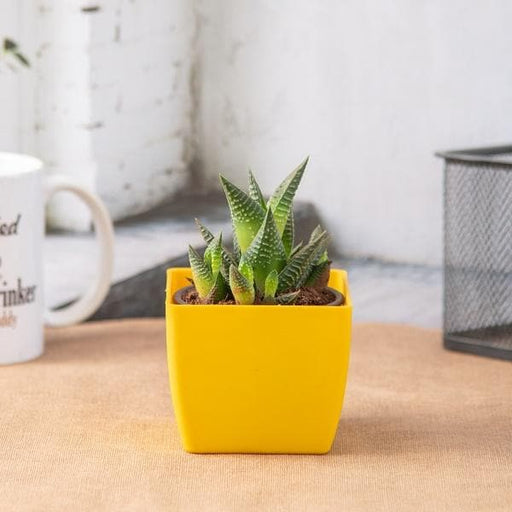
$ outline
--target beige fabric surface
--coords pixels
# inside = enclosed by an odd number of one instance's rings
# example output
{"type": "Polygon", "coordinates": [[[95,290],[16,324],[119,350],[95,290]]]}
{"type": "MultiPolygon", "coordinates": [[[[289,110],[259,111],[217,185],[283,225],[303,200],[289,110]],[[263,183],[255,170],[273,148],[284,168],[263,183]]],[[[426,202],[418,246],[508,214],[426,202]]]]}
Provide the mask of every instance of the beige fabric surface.
{"type": "Polygon", "coordinates": [[[168,393],[163,320],[134,320],[91,324],[47,332],[47,354],[32,363],[0,368],[0,510],[187,511],[423,511],[512,511],[512,364],[443,350],[439,332],[400,326],[364,325],[354,326],[352,358],[343,415],[332,453],[322,456],[192,455],[182,452],[168,393]]]}

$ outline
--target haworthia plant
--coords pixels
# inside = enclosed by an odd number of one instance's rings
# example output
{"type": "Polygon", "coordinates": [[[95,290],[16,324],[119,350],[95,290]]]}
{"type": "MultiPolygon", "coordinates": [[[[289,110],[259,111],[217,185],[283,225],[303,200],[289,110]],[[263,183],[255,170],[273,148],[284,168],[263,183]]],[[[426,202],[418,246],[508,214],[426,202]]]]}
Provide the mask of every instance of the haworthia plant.
{"type": "Polygon", "coordinates": [[[189,259],[196,290],[202,303],[216,303],[223,300],[230,300],[240,305],[264,304],[287,305],[294,304],[302,288],[324,288],[328,282],[330,263],[327,252],[328,234],[318,225],[305,245],[302,241],[295,245],[293,207],[293,200],[308,162],[307,157],[293,172],[286,177],[267,201],[253,174],[249,170],[249,188],[247,193],[220,175],[221,182],[231,214],[233,229],[233,252],[223,246],[222,235],[216,236],[196,219],[196,224],[207,246],[203,256],[190,246],[189,259]]]}

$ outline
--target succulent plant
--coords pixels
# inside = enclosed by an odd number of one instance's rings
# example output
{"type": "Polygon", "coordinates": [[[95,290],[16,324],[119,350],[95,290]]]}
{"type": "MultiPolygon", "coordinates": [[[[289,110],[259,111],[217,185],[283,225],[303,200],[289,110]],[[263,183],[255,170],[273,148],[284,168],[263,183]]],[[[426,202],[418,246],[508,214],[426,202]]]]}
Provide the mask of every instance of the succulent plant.
{"type": "Polygon", "coordinates": [[[220,178],[231,214],[233,229],[233,251],[228,250],[222,243],[222,234],[216,236],[196,219],[196,223],[207,246],[203,257],[193,248],[189,246],[189,258],[194,284],[202,303],[212,303],[232,299],[238,304],[294,304],[302,288],[324,288],[328,282],[330,263],[327,252],[328,234],[318,226],[312,233],[308,242],[295,245],[293,209],[293,200],[308,162],[307,157],[277,188],[267,202],[253,174],[250,170],[248,194],[221,175],[220,178]]]}

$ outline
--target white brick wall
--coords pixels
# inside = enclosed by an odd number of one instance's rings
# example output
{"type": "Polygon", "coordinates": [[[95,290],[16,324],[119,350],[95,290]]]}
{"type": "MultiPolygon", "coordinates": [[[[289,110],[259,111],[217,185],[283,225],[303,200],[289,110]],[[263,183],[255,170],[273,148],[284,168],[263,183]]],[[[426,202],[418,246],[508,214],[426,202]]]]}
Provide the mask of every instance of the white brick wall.
{"type": "MultiPolygon", "coordinates": [[[[86,187],[96,189],[97,164],[93,150],[89,127],[92,121],[92,104],[90,92],[90,28],[89,19],[80,9],[82,2],[75,0],[60,1],[38,0],[35,4],[37,11],[36,35],[38,47],[33,71],[36,75],[36,154],[45,161],[48,172],[55,173],[64,173],[79,179],[86,187]]],[[[48,207],[48,221],[54,226],[69,229],[89,229],[90,219],[87,209],[74,197],[66,193],[56,195],[48,207]]]]}
{"type": "Polygon", "coordinates": [[[190,76],[193,63],[193,40],[195,27],[191,3],[180,0],[113,0],[101,3],[100,11],[89,14],[91,21],[91,91],[93,122],[91,131],[95,156],[99,167],[98,188],[115,218],[144,211],[171,195],[186,183],[192,120],[190,89],[190,76]]]}
{"type": "MultiPolygon", "coordinates": [[[[33,152],[34,148],[34,76],[29,70],[19,67],[17,73],[11,73],[8,68],[0,65],[0,150],[33,152]]],[[[0,0],[0,39],[7,37],[13,38],[22,45],[23,53],[31,56],[35,51],[35,38],[33,33],[35,14],[33,6],[30,2],[15,0],[0,0]]]]}
{"type": "MultiPolygon", "coordinates": [[[[19,74],[11,73],[3,65],[0,69],[0,109],[2,113],[0,116],[0,148],[7,150],[17,150],[20,145],[20,132],[19,105],[17,99],[17,93],[19,85],[21,79],[19,74]]],[[[0,13],[0,42],[6,37],[10,37],[18,40],[20,35],[19,18],[15,0],[2,1],[0,13]]]]}
{"type": "MultiPolygon", "coordinates": [[[[186,184],[192,131],[191,72],[193,61],[195,26],[192,3],[181,0],[104,0],[100,1],[66,0],[8,0],[0,18],[0,27],[14,28],[7,35],[22,35],[21,20],[33,31],[32,69],[27,72],[7,75],[0,80],[0,94],[11,99],[1,106],[5,115],[0,116],[0,149],[32,152],[46,161],[49,172],[70,174],[80,179],[85,185],[98,190],[115,219],[147,210],[174,194],[186,184]],[[36,96],[31,109],[24,108],[28,98],[18,93],[21,82],[28,91],[28,96],[36,96]],[[24,114],[25,110],[33,112],[31,120],[24,114]],[[32,139],[24,131],[34,133],[32,139]]],[[[88,229],[90,221],[87,211],[75,198],[64,193],[57,196],[48,209],[51,225],[65,228],[88,229]]]]}

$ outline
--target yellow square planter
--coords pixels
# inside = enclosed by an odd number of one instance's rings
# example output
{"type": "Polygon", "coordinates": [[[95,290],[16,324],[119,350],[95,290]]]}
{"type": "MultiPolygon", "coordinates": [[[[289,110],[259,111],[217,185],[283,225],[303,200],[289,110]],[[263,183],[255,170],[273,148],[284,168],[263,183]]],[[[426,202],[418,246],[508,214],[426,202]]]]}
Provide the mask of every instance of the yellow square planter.
{"type": "Polygon", "coordinates": [[[190,284],[186,278],[192,276],[188,268],[168,269],[166,307],[167,349],[171,391],[177,421],[185,451],[196,453],[301,453],[322,454],[330,450],[336,431],[342,407],[349,359],[352,303],[349,294],[346,271],[332,270],[329,285],[346,295],[344,306],[297,306],[181,305],[173,303],[174,292],[190,284]]]}

